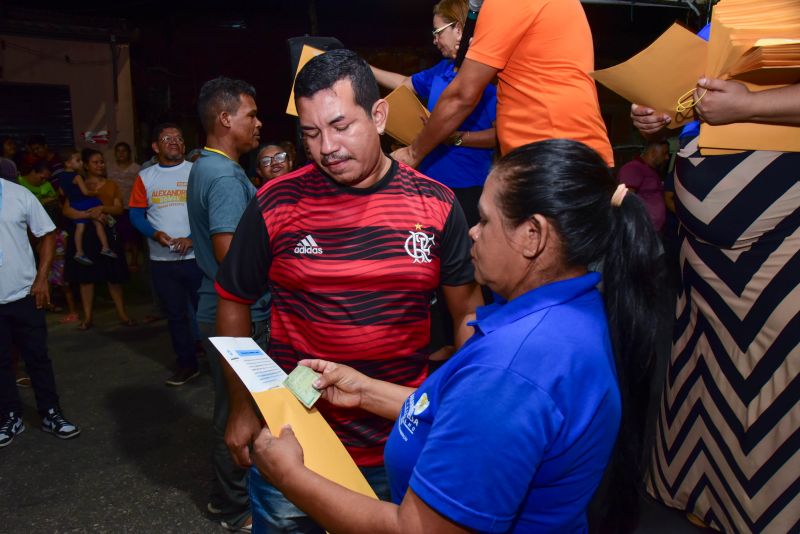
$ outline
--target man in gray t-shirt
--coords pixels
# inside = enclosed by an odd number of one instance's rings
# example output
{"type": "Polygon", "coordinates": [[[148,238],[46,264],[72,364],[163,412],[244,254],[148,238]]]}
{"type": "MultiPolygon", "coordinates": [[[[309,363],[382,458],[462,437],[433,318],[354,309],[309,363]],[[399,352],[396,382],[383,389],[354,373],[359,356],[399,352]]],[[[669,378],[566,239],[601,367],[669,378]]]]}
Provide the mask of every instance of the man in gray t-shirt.
{"type": "MultiPolygon", "coordinates": [[[[209,511],[220,516],[222,525],[229,529],[247,529],[251,523],[247,482],[247,470],[238,467],[233,461],[224,440],[228,414],[228,396],[219,354],[207,339],[215,334],[217,298],[214,282],[219,264],[226,255],[240,218],[256,191],[237,161],[243,155],[258,146],[261,123],[256,116],[255,89],[243,81],[217,77],[202,86],[198,100],[200,118],[207,135],[207,144],[194,164],[190,173],[187,194],[188,213],[196,260],[203,273],[203,279],[199,291],[197,318],[209,357],[209,365],[214,384],[215,398],[213,421],[213,442],[212,461],[215,474],[215,482],[208,506],[209,511]]],[[[252,324],[250,334],[265,350],[268,334],[269,294],[251,306],[252,324]]]]}

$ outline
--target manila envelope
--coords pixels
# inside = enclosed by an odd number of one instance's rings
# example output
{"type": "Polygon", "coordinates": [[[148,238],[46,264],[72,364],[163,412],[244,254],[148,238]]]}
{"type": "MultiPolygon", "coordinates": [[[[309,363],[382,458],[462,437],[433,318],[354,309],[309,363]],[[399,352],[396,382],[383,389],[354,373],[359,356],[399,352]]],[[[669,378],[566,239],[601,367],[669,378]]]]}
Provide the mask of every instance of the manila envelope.
{"type": "Polygon", "coordinates": [[[694,119],[692,108],[680,113],[676,108],[682,97],[686,98],[695,89],[697,82],[704,74],[708,47],[708,43],[693,33],[677,24],[673,24],[669,29],[647,48],[627,61],[613,67],[592,72],[591,75],[594,79],[633,103],[639,104],[670,115],[672,119],[668,128],[679,128],[694,119]]]}
{"type": "Polygon", "coordinates": [[[337,436],[316,408],[306,409],[287,388],[279,387],[273,389],[251,393],[273,434],[278,435],[284,425],[291,424],[292,429],[303,448],[305,466],[316,473],[351,490],[369,497],[377,499],[376,495],[337,436]]]}
{"type": "Polygon", "coordinates": [[[386,125],[386,133],[405,145],[410,145],[425,126],[420,116],[429,117],[430,113],[411,90],[406,86],[400,85],[385,98],[390,107],[386,125]]]}
{"type": "Polygon", "coordinates": [[[301,51],[297,69],[294,74],[293,79],[292,87],[286,109],[286,113],[293,116],[298,116],[295,104],[294,91],[294,81],[302,68],[314,57],[322,54],[325,51],[306,45],[304,45],[301,51]]]}

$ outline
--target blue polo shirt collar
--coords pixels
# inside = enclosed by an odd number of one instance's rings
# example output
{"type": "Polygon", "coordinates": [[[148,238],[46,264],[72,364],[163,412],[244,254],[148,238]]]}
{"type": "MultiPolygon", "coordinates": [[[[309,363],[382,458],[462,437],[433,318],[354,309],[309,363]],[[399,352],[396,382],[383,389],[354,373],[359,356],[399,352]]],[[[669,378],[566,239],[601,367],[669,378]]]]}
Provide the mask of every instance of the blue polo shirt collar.
{"type": "Polygon", "coordinates": [[[528,315],[553,306],[567,302],[594,290],[601,280],[600,274],[596,272],[590,272],[581,276],[548,284],[534,289],[510,301],[497,302],[487,306],[479,307],[476,311],[476,319],[468,324],[473,326],[483,334],[487,335],[501,327],[514,322],[528,315]]]}

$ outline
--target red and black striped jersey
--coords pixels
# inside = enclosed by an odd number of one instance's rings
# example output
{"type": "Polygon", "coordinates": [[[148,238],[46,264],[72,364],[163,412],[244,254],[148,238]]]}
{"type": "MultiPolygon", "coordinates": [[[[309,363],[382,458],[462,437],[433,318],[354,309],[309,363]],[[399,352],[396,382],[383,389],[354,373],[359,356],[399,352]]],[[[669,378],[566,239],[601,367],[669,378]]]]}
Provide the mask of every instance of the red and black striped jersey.
{"type": "MultiPolygon", "coordinates": [[[[464,216],[450,189],[406,166],[393,162],[389,171],[373,187],[362,189],[339,185],[312,164],[264,185],[245,211],[217,276],[216,287],[220,297],[245,303],[254,302],[268,290],[272,295],[270,355],[287,373],[303,358],[318,358],[345,363],[372,377],[416,388],[427,376],[430,299],[438,285],[460,285],[473,282],[474,276],[469,254],[470,242],[464,216]]],[[[319,408],[359,466],[382,465],[384,444],[393,422],[359,410],[338,409],[321,402],[319,408]]]]}

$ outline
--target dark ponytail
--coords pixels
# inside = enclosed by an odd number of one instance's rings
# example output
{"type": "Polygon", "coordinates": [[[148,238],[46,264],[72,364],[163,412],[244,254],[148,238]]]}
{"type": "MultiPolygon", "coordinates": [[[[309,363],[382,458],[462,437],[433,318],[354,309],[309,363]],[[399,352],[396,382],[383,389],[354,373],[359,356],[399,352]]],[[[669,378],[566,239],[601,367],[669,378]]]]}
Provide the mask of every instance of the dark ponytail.
{"type": "Polygon", "coordinates": [[[643,203],[631,192],[623,196],[619,205],[612,206],[611,199],[618,187],[617,181],[600,156],[585,145],[574,141],[557,139],[528,144],[513,151],[498,162],[492,173],[504,184],[498,200],[504,215],[512,224],[517,225],[536,214],[543,215],[554,224],[563,242],[565,261],[572,266],[591,266],[603,272],[603,293],[611,339],[615,354],[619,386],[622,400],[622,420],[618,439],[603,485],[608,491],[601,491],[594,504],[599,513],[590,518],[591,530],[598,532],[628,532],[634,530],[638,515],[638,494],[643,481],[643,439],[650,382],[656,351],[656,336],[666,314],[661,311],[665,304],[658,292],[664,285],[663,251],[643,203]]]}

